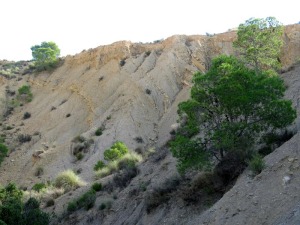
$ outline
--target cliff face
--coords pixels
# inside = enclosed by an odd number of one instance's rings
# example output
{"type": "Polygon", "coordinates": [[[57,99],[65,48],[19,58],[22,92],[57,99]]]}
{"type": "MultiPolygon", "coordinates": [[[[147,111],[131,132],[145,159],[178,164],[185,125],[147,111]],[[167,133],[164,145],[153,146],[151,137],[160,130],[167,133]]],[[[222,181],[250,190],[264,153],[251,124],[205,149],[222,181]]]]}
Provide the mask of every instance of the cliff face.
{"type": "MultiPolygon", "coordinates": [[[[129,148],[145,152],[150,148],[156,148],[159,155],[159,150],[170,137],[171,125],[177,122],[177,104],[188,98],[193,73],[198,70],[204,71],[210,59],[219,54],[233,54],[232,43],[236,36],[235,32],[228,32],[211,37],[203,36],[173,36],[159,43],[147,44],[139,44],[123,41],[89,50],[73,56],[67,56],[63,61],[62,65],[52,72],[44,72],[36,75],[28,74],[8,78],[0,75],[0,94],[2,109],[15,97],[7,95],[25,84],[30,84],[34,98],[31,102],[15,108],[13,114],[3,119],[2,130],[7,136],[7,141],[13,151],[1,166],[0,177],[0,183],[6,183],[12,181],[30,188],[34,183],[53,179],[60,172],[66,169],[82,170],[80,175],[88,182],[93,182],[94,176],[93,167],[98,160],[103,159],[103,152],[117,140],[124,141],[129,148]],[[78,134],[95,141],[79,162],[72,154],[72,141],[78,134]],[[21,134],[27,134],[32,136],[32,140],[21,145],[17,144],[17,137],[21,134]],[[44,175],[40,177],[33,176],[38,166],[44,168],[44,175]],[[95,132],[99,127],[103,127],[103,134],[95,137],[95,132]],[[32,116],[27,120],[22,119],[25,112],[29,112],[32,116]],[[32,156],[35,152],[43,149],[42,154],[37,158],[32,156]],[[7,131],[7,125],[14,128],[7,131]]],[[[178,211],[165,209],[150,215],[144,215],[143,201],[132,200],[131,204],[125,197],[116,201],[113,207],[114,211],[109,213],[104,221],[108,224],[157,224],[163,221],[166,215],[159,213],[168,212],[176,218],[181,221],[178,211]],[[121,211],[116,208],[121,204],[128,208],[121,211]],[[136,207],[129,207],[134,201],[136,207]]],[[[145,162],[140,166],[141,174],[134,179],[132,185],[138,185],[146,180],[150,181],[149,190],[167,177],[175,173],[175,161],[167,152],[166,157],[157,165],[152,162],[145,162]],[[162,169],[161,165],[167,165],[167,169],[162,169]]],[[[282,51],[281,62],[286,70],[300,58],[300,25],[292,25],[285,28],[284,47],[282,51]]],[[[59,212],[71,197],[62,197],[59,204],[54,211],[59,212]]],[[[298,108],[298,95],[294,93],[286,97],[292,98],[298,108]]],[[[120,194],[126,196],[130,189],[126,189],[120,194]]],[[[86,220],[77,218],[80,223],[84,224],[86,220]]],[[[165,220],[179,224],[172,220],[167,216],[165,220]]],[[[90,215],[97,215],[96,211],[90,211],[90,215]]],[[[179,213],[185,213],[184,209],[179,213]]]]}

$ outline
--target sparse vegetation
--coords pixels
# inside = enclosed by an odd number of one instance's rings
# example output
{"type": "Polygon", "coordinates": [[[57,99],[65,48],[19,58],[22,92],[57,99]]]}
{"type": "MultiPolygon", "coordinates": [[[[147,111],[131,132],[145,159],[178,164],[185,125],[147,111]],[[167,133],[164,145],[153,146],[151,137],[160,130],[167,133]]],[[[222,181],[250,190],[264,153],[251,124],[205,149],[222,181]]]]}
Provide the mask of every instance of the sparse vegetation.
{"type": "Polygon", "coordinates": [[[37,183],[32,187],[32,191],[33,190],[37,192],[39,192],[43,189],[47,187],[46,186],[44,183],[37,183]]]}
{"type": "Polygon", "coordinates": [[[258,154],[254,154],[252,158],[249,163],[249,167],[253,174],[253,175],[257,175],[257,174],[261,173],[261,171],[265,168],[265,164],[264,160],[261,155],[258,154]]]}
{"type": "Polygon", "coordinates": [[[68,212],[73,212],[79,209],[84,208],[87,210],[88,210],[94,206],[96,199],[96,192],[93,190],[89,190],[77,199],[68,203],[68,207],[67,208],[68,212]]]}
{"type": "Polygon", "coordinates": [[[21,144],[22,143],[30,142],[32,138],[31,135],[25,134],[19,134],[18,136],[18,140],[21,144]]]}
{"type": "Polygon", "coordinates": [[[103,133],[103,129],[104,131],[103,127],[99,127],[95,132],[96,137],[97,136],[101,136],[103,133]]]}
{"type": "Polygon", "coordinates": [[[27,102],[31,102],[33,97],[33,93],[32,95],[30,86],[26,85],[24,85],[18,89],[18,94],[17,98],[20,100],[27,102]]]}
{"type": "Polygon", "coordinates": [[[30,118],[31,116],[32,115],[28,112],[25,112],[23,116],[24,121],[25,120],[30,118]]]}
{"type": "Polygon", "coordinates": [[[8,149],[6,145],[2,143],[0,143],[0,166],[1,164],[6,156],[7,156],[9,150],[8,149]]]}
{"type": "Polygon", "coordinates": [[[149,213],[160,205],[167,202],[170,198],[171,197],[171,193],[175,191],[180,183],[180,181],[179,177],[175,176],[177,177],[172,177],[168,179],[166,179],[164,183],[159,187],[155,188],[153,191],[148,194],[145,201],[146,201],[146,209],[148,213],[149,213]]]}
{"type": "Polygon", "coordinates": [[[91,188],[93,190],[97,192],[101,191],[102,189],[102,184],[100,183],[94,183],[91,188]]]}
{"type": "Polygon", "coordinates": [[[44,168],[40,166],[38,166],[35,171],[34,175],[36,176],[40,176],[43,175],[44,171],[44,168]]]}
{"type": "Polygon", "coordinates": [[[105,167],[106,167],[105,163],[103,161],[99,160],[95,165],[94,167],[94,171],[99,171],[99,170],[104,168],[105,167]]]}
{"type": "Polygon", "coordinates": [[[69,191],[85,185],[85,182],[81,180],[81,178],[75,174],[72,170],[67,170],[62,172],[56,177],[56,178],[54,182],[54,186],[58,188],[64,188],[65,191],[69,191]]]}
{"type": "Polygon", "coordinates": [[[109,175],[123,169],[131,168],[135,168],[137,163],[142,161],[142,157],[139,155],[133,152],[129,152],[122,157],[117,160],[112,161],[110,162],[104,167],[96,172],[96,176],[101,178],[109,175]]]}

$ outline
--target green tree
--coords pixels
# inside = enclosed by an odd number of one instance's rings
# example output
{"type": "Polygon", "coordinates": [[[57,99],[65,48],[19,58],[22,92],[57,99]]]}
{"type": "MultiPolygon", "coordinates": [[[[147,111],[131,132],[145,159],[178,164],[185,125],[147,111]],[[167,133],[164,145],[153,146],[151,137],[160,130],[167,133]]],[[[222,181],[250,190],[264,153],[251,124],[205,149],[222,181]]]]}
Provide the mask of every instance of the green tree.
{"type": "Polygon", "coordinates": [[[237,49],[242,59],[253,68],[254,68],[256,72],[264,70],[269,69],[273,71],[280,67],[279,56],[283,41],[282,37],[283,33],[283,26],[273,17],[267,17],[266,19],[260,19],[252,18],[248,20],[243,24],[239,25],[237,33],[237,40],[233,44],[237,49]]]}
{"type": "Polygon", "coordinates": [[[193,80],[194,84],[191,90],[191,99],[185,102],[179,103],[179,114],[186,119],[186,123],[178,132],[176,139],[171,144],[171,150],[173,154],[178,160],[178,167],[184,170],[189,167],[198,167],[207,163],[208,157],[214,156],[220,160],[224,157],[226,153],[231,152],[240,156],[243,160],[251,157],[254,144],[257,143],[262,135],[267,132],[285,127],[293,122],[296,117],[296,112],[292,107],[291,101],[282,99],[285,89],[284,83],[277,75],[271,76],[263,71],[258,73],[253,70],[248,68],[234,57],[230,56],[220,56],[213,60],[211,69],[205,74],[195,73],[193,80]],[[182,137],[189,138],[184,140],[182,137]]]}
{"type": "Polygon", "coordinates": [[[31,47],[32,53],[33,58],[35,62],[35,66],[38,71],[47,70],[53,68],[57,65],[58,61],[58,58],[60,54],[60,50],[56,44],[57,43],[51,42],[42,42],[41,45],[36,45],[31,47]]]}

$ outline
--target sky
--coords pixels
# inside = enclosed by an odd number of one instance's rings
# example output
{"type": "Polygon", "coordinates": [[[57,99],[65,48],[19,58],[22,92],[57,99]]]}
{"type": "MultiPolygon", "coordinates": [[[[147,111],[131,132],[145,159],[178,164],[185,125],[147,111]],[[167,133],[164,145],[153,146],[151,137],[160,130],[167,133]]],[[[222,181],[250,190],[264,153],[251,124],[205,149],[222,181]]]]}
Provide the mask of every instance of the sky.
{"type": "Polygon", "coordinates": [[[25,0],[0,0],[0,59],[13,60],[28,60],[32,59],[30,47],[39,44],[44,41],[54,41],[61,50],[61,56],[72,55],[91,48],[95,48],[101,45],[106,45],[118,41],[125,40],[135,42],[151,42],[169,37],[178,34],[183,34],[187,35],[225,32],[229,29],[237,27],[251,17],[262,18],[273,16],[285,25],[297,23],[300,21],[298,0],[275,1],[271,0],[204,0],[154,0],[148,1],[140,0],[25,0]]]}

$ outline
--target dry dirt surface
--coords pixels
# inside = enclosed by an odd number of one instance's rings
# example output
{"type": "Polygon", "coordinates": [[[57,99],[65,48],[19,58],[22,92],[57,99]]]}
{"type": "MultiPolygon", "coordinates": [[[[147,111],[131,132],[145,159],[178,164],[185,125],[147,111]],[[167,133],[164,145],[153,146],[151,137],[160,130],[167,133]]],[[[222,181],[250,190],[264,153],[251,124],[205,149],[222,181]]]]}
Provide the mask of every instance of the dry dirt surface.
{"type": "MultiPolygon", "coordinates": [[[[196,208],[191,209],[177,202],[162,207],[149,214],[145,212],[145,193],[134,194],[133,190],[146,184],[149,191],[159,185],[167,178],[176,175],[175,161],[167,150],[162,151],[162,147],[171,137],[170,132],[177,121],[177,104],[188,98],[193,73],[199,70],[204,72],[210,59],[219,54],[234,54],[232,43],[236,36],[235,31],[211,36],[173,36],[163,41],[145,44],[139,44],[123,41],[85,51],[73,56],[66,56],[59,67],[53,71],[36,74],[20,74],[14,77],[0,76],[0,104],[3,114],[7,108],[8,102],[15,98],[9,94],[26,84],[31,86],[33,97],[31,102],[15,107],[12,114],[2,119],[2,131],[7,137],[7,143],[12,151],[2,164],[0,171],[0,184],[14,182],[29,189],[37,182],[51,181],[60,172],[67,169],[80,170],[80,176],[89,184],[94,182],[94,166],[97,161],[103,159],[103,152],[118,140],[123,141],[131,150],[138,150],[144,154],[150,149],[156,150],[151,157],[139,166],[140,172],[125,189],[114,191],[111,195],[98,196],[95,208],[72,215],[61,224],[276,224],[299,224],[299,142],[298,134],[266,158],[267,168],[253,179],[247,171],[239,178],[236,185],[219,201],[205,212],[196,208]],[[78,134],[88,139],[93,139],[93,143],[85,153],[83,159],[79,161],[72,154],[73,140],[78,134]],[[112,209],[105,214],[97,209],[103,198],[113,199],[112,209]],[[21,134],[32,135],[32,141],[22,144],[18,144],[17,136],[21,134]],[[45,173],[41,176],[34,176],[37,167],[43,167],[45,173]],[[95,136],[95,131],[100,127],[104,128],[102,136],[95,136]],[[25,112],[29,112],[32,116],[27,120],[22,119],[25,112]],[[38,151],[40,157],[32,157],[38,151]],[[6,129],[9,125],[13,129],[6,129]]],[[[300,58],[300,25],[292,25],[285,28],[285,44],[282,52],[281,61],[286,72],[282,75],[288,87],[285,97],[292,99],[299,115],[299,66],[293,64],[300,58]]],[[[46,209],[59,215],[66,209],[67,202],[79,195],[89,187],[85,187],[56,199],[55,207],[46,209]]],[[[299,128],[299,116],[295,125],[299,128]]]]}

